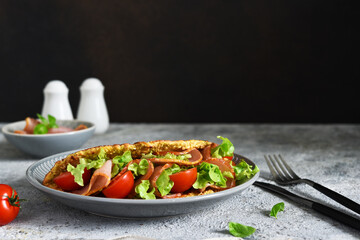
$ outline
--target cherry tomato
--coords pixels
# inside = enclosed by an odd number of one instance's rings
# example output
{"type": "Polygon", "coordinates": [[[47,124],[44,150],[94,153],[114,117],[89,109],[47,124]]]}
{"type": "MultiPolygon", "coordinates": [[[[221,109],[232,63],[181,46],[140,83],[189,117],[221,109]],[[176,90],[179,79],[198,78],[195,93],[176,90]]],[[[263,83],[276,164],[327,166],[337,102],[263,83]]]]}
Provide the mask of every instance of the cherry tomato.
{"type": "Polygon", "coordinates": [[[134,185],[134,179],[133,175],[131,171],[128,171],[119,177],[114,178],[113,180],[108,187],[105,188],[102,192],[106,197],[111,198],[123,198],[127,196],[129,194],[132,189],[134,185]]]}
{"type": "Polygon", "coordinates": [[[223,158],[229,159],[227,160],[232,160],[233,158],[233,156],[226,156],[223,158]]]}
{"type": "Polygon", "coordinates": [[[0,195],[1,199],[0,206],[0,226],[5,225],[9,223],[15,219],[18,214],[20,207],[20,200],[18,196],[16,191],[9,186],[4,184],[0,184],[0,195]]]}
{"type": "Polygon", "coordinates": [[[189,169],[188,170],[176,173],[169,176],[170,178],[174,183],[174,185],[172,189],[171,190],[172,193],[180,193],[185,191],[191,188],[197,178],[197,167],[189,169]]]}
{"type": "MultiPolygon", "coordinates": [[[[74,176],[69,172],[65,172],[54,178],[54,182],[63,190],[68,191],[73,191],[82,188],[82,186],[81,186],[75,182],[74,176]]],[[[89,183],[91,175],[91,171],[86,168],[85,167],[83,175],[82,173],[82,176],[84,184],[84,186],[89,183]]]]}

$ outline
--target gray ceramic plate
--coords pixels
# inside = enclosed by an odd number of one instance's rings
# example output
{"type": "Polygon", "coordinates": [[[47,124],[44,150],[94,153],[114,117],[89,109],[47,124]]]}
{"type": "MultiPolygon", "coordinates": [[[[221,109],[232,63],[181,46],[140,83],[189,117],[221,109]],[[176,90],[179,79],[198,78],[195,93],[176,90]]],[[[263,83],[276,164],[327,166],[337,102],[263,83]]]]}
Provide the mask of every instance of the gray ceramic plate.
{"type": "MultiPolygon", "coordinates": [[[[235,194],[238,194],[254,183],[259,176],[260,172],[248,181],[240,185],[233,188],[207,195],[183,198],[171,199],[142,200],[134,199],[114,199],[90,196],[83,196],[65,192],[59,191],[43,186],[42,182],[45,176],[50,170],[54,166],[55,162],[62,159],[75,151],[71,151],[51,156],[43,159],[31,165],[27,170],[26,175],[27,179],[32,185],[52,198],[68,206],[86,211],[94,214],[111,217],[136,218],[159,217],[183,214],[210,207],[215,204],[219,203],[235,194]]],[[[234,159],[235,162],[243,159],[249,164],[254,165],[254,163],[245,157],[235,154],[234,159]]]]}

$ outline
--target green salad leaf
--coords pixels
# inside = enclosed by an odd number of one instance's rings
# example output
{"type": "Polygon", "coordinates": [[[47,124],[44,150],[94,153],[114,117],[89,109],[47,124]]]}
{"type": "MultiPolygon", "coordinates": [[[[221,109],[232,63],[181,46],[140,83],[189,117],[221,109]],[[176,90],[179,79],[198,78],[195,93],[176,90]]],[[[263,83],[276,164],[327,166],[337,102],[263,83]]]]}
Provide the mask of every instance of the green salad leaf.
{"type": "Polygon", "coordinates": [[[219,136],[216,138],[222,139],[223,141],[221,144],[211,150],[211,156],[215,158],[221,158],[227,156],[233,156],[234,149],[234,145],[232,144],[228,138],[224,138],[224,137],[219,136]]]}
{"type": "MultiPolygon", "coordinates": [[[[193,185],[194,189],[200,189],[204,188],[208,184],[214,184],[221,187],[226,188],[226,183],[227,179],[225,178],[224,173],[221,172],[220,168],[216,165],[205,162],[202,162],[197,168],[198,172],[197,177],[197,179],[193,185]]],[[[229,175],[226,172],[225,175],[229,175]]]]}
{"type": "Polygon", "coordinates": [[[97,156],[94,160],[88,159],[83,158],[87,163],[87,169],[93,169],[91,168],[97,169],[101,168],[108,158],[107,158],[105,150],[102,148],[101,148],[97,156]]]}
{"type": "Polygon", "coordinates": [[[150,184],[149,180],[142,180],[140,184],[139,184],[135,187],[135,191],[139,196],[140,198],[145,199],[156,199],[156,196],[154,194],[155,189],[154,188],[149,192],[148,192],[150,185],[150,184]]]}
{"type": "Polygon", "coordinates": [[[111,172],[112,177],[116,176],[120,171],[123,167],[131,161],[133,160],[131,155],[131,151],[129,150],[127,151],[126,151],[121,155],[119,155],[113,158],[112,161],[113,164],[112,173],[111,172]]]}
{"type": "Polygon", "coordinates": [[[155,155],[151,152],[147,154],[144,154],[142,157],[142,158],[147,159],[153,158],[168,159],[184,160],[188,160],[193,156],[190,154],[186,154],[176,155],[172,153],[169,152],[164,155],[155,155]]]}
{"type": "Polygon", "coordinates": [[[56,118],[53,116],[49,114],[48,115],[48,119],[39,114],[38,113],[37,116],[40,120],[41,123],[37,124],[34,129],[34,134],[44,134],[48,133],[48,129],[51,128],[58,128],[58,126],[56,123],[56,118]]]}
{"type": "Polygon", "coordinates": [[[134,163],[133,163],[128,166],[128,170],[132,171],[134,177],[136,177],[140,175],[145,175],[147,173],[149,164],[147,160],[146,159],[142,159],[139,163],[140,164],[134,163]]]}
{"type": "Polygon", "coordinates": [[[75,167],[69,163],[67,166],[67,171],[71,173],[74,177],[74,181],[81,186],[84,186],[82,175],[84,172],[85,166],[86,168],[87,163],[85,159],[81,158],[80,161],[80,163],[75,167]]]}
{"type": "Polygon", "coordinates": [[[238,237],[244,238],[249,236],[253,234],[256,230],[254,227],[243,225],[239,223],[233,222],[229,222],[229,231],[233,236],[238,237]]]}
{"type": "Polygon", "coordinates": [[[270,215],[271,216],[276,218],[277,220],[277,215],[280,211],[284,211],[284,202],[280,202],[280,203],[274,205],[271,210],[270,215]]]}
{"type": "Polygon", "coordinates": [[[174,183],[171,179],[170,181],[170,175],[181,171],[181,169],[177,164],[173,164],[172,167],[166,169],[162,171],[156,182],[156,185],[162,197],[168,194],[171,190],[174,185],[174,183]]]}
{"type": "MultiPolygon", "coordinates": [[[[80,158],[80,163],[75,167],[68,163],[67,170],[69,172],[75,177],[75,182],[82,186],[84,185],[83,182],[82,176],[85,166],[88,170],[93,169],[97,169],[101,168],[108,159],[106,152],[102,147],[95,159],[92,159],[80,158]]],[[[127,151],[123,153],[125,154],[119,155],[117,156],[112,159],[113,164],[112,173],[111,172],[112,177],[116,176],[125,165],[131,161],[132,161],[131,152],[130,150],[127,151]]],[[[147,161],[145,159],[146,163],[142,162],[140,172],[144,172],[144,164],[147,164],[147,161]]]]}
{"type": "Polygon", "coordinates": [[[254,170],[251,165],[248,164],[243,160],[236,165],[237,166],[233,166],[236,178],[236,184],[238,185],[243,183],[247,181],[256,174],[259,170],[259,168],[255,165],[254,170]]]}
{"type": "Polygon", "coordinates": [[[88,170],[93,169],[97,169],[101,168],[106,161],[107,159],[105,149],[101,148],[97,156],[94,160],[84,158],[80,158],[80,163],[75,167],[73,166],[69,163],[67,166],[67,171],[71,173],[74,176],[75,182],[81,186],[84,186],[82,175],[84,171],[85,166],[88,170]]]}

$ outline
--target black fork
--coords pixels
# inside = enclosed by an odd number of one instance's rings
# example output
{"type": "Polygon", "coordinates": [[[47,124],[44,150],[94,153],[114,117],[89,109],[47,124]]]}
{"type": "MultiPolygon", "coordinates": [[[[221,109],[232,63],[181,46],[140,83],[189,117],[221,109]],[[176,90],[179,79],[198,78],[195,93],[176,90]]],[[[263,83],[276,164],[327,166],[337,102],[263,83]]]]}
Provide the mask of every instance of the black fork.
{"type": "Polygon", "coordinates": [[[327,196],[331,198],[346,207],[360,214],[360,205],[348,198],[338,193],[319,184],[314,182],[311,180],[299,177],[290,167],[282,157],[279,153],[278,158],[276,155],[270,156],[272,155],[264,156],[268,166],[274,178],[275,182],[281,185],[289,185],[301,183],[305,183],[311,186],[327,196]]]}

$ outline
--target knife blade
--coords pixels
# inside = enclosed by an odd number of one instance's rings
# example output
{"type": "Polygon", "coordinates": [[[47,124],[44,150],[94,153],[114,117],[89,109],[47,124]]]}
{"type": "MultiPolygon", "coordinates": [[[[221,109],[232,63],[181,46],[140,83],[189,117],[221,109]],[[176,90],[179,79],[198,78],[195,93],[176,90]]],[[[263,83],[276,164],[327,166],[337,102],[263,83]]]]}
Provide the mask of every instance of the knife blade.
{"type": "Polygon", "coordinates": [[[314,201],[297,195],[293,193],[292,193],[285,189],[272,184],[256,181],[254,185],[259,187],[271,191],[269,192],[274,192],[286,197],[295,202],[302,204],[311,208],[318,212],[322,213],[323,214],[358,230],[360,230],[360,220],[354,217],[339,211],[335,209],[314,201]]]}

